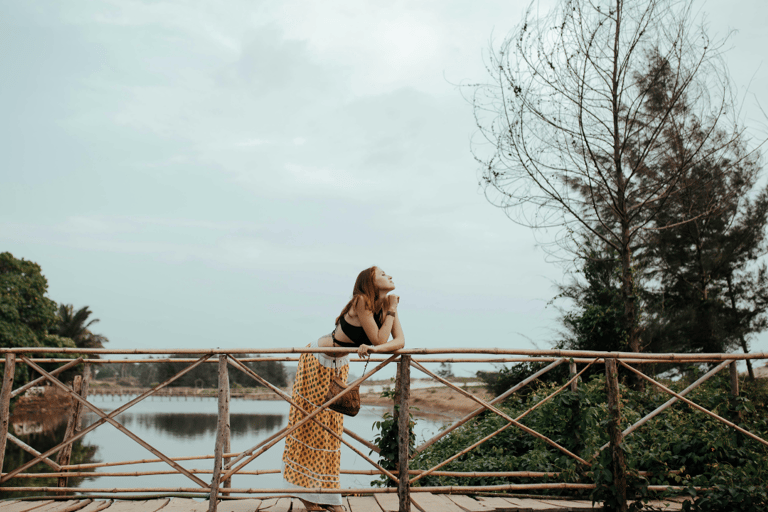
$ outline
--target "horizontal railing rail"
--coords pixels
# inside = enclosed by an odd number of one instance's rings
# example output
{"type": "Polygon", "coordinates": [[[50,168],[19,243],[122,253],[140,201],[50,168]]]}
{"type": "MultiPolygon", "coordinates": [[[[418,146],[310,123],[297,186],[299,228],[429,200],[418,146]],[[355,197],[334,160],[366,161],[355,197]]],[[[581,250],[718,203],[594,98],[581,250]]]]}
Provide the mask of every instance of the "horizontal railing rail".
{"type": "MultiPolygon", "coordinates": [[[[210,497],[210,510],[215,512],[218,500],[238,494],[301,495],[297,489],[261,488],[233,488],[232,476],[278,474],[280,469],[245,469],[251,463],[307,422],[315,422],[373,467],[368,470],[341,470],[343,474],[380,475],[392,482],[393,487],[342,489],[343,493],[360,494],[398,493],[401,511],[410,510],[410,492],[458,492],[529,491],[546,489],[587,490],[597,488],[595,483],[557,481],[465,486],[421,485],[426,477],[559,479],[564,475],[558,471],[451,471],[444,468],[510,428],[533,437],[572,460],[586,472],[603,450],[611,450],[613,464],[611,468],[619,497],[626,501],[626,465],[623,461],[622,440],[679,401],[751,439],[768,447],[767,440],[685,397],[727,367],[731,371],[732,392],[738,395],[737,361],[768,359],[768,353],[740,354],[658,354],[616,352],[504,349],[494,348],[408,349],[369,358],[374,367],[349,384],[346,392],[360,385],[391,364],[397,365],[394,395],[394,417],[399,433],[399,454],[389,470],[363,452],[378,453],[380,448],[347,428],[340,437],[316,418],[343,394],[311,411],[305,410],[284,390],[270,382],[244,363],[299,360],[294,354],[316,353],[353,354],[356,350],[344,348],[193,349],[79,349],[44,347],[0,348],[4,366],[0,406],[0,470],[10,442],[29,454],[30,460],[0,474],[0,482],[6,491],[73,493],[87,490],[68,485],[68,478],[121,476],[183,475],[192,486],[88,488],[87,492],[116,494],[138,492],[205,494],[210,497]],[[119,422],[119,416],[143,400],[157,394],[200,365],[218,364],[218,403],[216,437],[212,454],[170,457],[119,422]],[[593,453],[577,453],[522,422],[527,416],[567,390],[576,391],[581,376],[591,368],[594,373],[600,364],[605,367],[609,441],[593,453]],[[282,428],[250,448],[235,452],[231,451],[229,402],[231,398],[230,372],[240,372],[298,410],[304,417],[297,423],[282,428]],[[74,403],[63,439],[51,448],[39,451],[9,432],[11,400],[44,383],[57,389],[74,403]],[[409,452],[410,381],[412,369],[477,404],[474,410],[409,452]],[[93,365],[161,363],[170,362],[184,366],[162,382],[136,391],[136,396],[108,413],[88,400],[93,365]],[[490,363],[535,362],[548,364],[495,398],[486,400],[426,367],[426,363],[490,363]],[[72,445],[97,428],[108,423],[151,453],[155,458],[78,464],[70,464],[72,445]],[[498,429],[426,469],[411,469],[411,460],[484,412],[496,415],[504,421],[498,429]],[[618,382],[618,368],[670,396],[667,401],[625,429],[620,429],[621,405],[618,382]],[[569,377],[542,399],[514,417],[498,406],[507,398],[562,364],[567,364],[569,377]],[[643,364],[711,364],[715,366],[679,393],[643,372],[643,364]],[[163,462],[167,468],[140,471],[114,470],[95,473],[91,470],[163,462]],[[25,366],[40,376],[14,389],[15,367],[25,366]],[[58,478],[57,487],[24,486],[23,481],[34,478],[58,478]],[[185,468],[180,461],[214,461],[209,468],[185,468]],[[68,384],[58,378],[66,371],[79,368],[81,372],[68,384]],[[86,410],[99,419],[84,428],[79,425],[86,410]],[[47,473],[28,471],[39,462],[49,467],[47,473]],[[126,359],[118,356],[165,356],[126,359]],[[23,485],[8,486],[10,479],[23,485]]],[[[647,485],[649,491],[689,489],[683,486],[647,485]]],[[[306,489],[312,493],[338,493],[339,489],[306,489]]],[[[350,362],[363,362],[353,357],[350,362]]]]}

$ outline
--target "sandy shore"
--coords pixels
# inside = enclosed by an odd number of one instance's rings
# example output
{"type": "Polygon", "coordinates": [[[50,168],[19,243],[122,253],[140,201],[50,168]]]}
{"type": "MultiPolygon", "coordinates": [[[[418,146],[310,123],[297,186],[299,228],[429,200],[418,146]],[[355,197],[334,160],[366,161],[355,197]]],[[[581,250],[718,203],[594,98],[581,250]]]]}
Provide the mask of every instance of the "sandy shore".
{"type": "MultiPolygon", "coordinates": [[[[456,419],[460,418],[480,407],[475,401],[454,390],[450,389],[445,386],[412,389],[410,407],[419,409],[418,415],[432,415],[456,419]]],[[[392,399],[383,398],[377,393],[361,394],[361,400],[364,405],[392,406],[392,399]]],[[[491,397],[483,386],[468,386],[466,390],[485,401],[491,397]]]]}
{"type": "MultiPolygon", "coordinates": [[[[476,402],[456,391],[430,380],[414,380],[411,386],[411,408],[419,408],[418,415],[432,415],[447,418],[458,419],[480,407],[476,402]]],[[[392,399],[380,397],[382,389],[390,389],[393,384],[389,381],[381,381],[368,383],[362,387],[361,399],[364,405],[392,406],[392,399]]],[[[252,400],[281,400],[278,395],[263,388],[232,389],[232,398],[236,398],[252,400]]],[[[158,392],[158,396],[201,396],[216,397],[217,389],[200,389],[179,387],[177,388],[166,388],[158,392]]],[[[147,389],[116,386],[91,386],[91,395],[138,395],[147,389]]],[[[491,398],[483,386],[476,381],[467,383],[455,382],[456,385],[485,400],[491,398]]],[[[284,389],[286,393],[290,394],[290,389],[284,389]]]]}

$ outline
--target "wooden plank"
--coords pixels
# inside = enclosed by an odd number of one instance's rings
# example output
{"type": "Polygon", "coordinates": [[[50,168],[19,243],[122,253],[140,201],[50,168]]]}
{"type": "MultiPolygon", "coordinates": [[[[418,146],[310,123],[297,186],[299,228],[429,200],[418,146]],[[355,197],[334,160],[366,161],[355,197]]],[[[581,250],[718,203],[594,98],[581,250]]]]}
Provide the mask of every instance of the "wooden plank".
{"type": "Polygon", "coordinates": [[[464,512],[461,508],[454,503],[443,496],[422,492],[416,492],[411,494],[411,500],[418,508],[424,512],[464,512]]]}
{"type": "Polygon", "coordinates": [[[542,499],[541,502],[560,506],[572,512],[584,512],[598,510],[603,510],[603,508],[600,504],[596,504],[593,508],[592,502],[583,500],[564,500],[542,499]]]}
{"type": "Polygon", "coordinates": [[[603,508],[602,504],[598,502],[593,504],[591,500],[570,500],[570,502],[575,503],[577,507],[578,505],[584,509],[598,510],[602,510],[603,508]]]}
{"type": "Polygon", "coordinates": [[[60,512],[74,512],[83,509],[89,505],[93,500],[91,499],[83,499],[81,500],[76,500],[74,504],[67,507],[61,510],[60,512]]]}
{"type": "MultiPolygon", "coordinates": [[[[208,509],[208,501],[198,501],[188,498],[173,498],[166,506],[162,508],[163,512],[206,512],[208,509]]],[[[109,507],[108,512],[113,512],[113,507],[109,507]]],[[[144,509],[135,509],[134,512],[139,511],[144,509]]]]}
{"type": "Polygon", "coordinates": [[[367,496],[363,497],[359,496],[350,496],[348,499],[349,507],[351,512],[381,512],[381,508],[375,498],[371,496],[367,496]]]}
{"type": "Polygon", "coordinates": [[[262,500],[262,502],[260,505],[260,509],[258,510],[266,510],[270,509],[275,506],[278,500],[277,498],[269,498],[271,499],[262,500]]]}
{"type": "Polygon", "coordinates": [[[399,512],[399,500],[397,494],[387,493],[378,493],[374,495],[376,500],[383,512],[399,512]]]}
{"type": "Polygon", "coordinates": [[[156,512],[161,509],[163,509],[170,502],[170,498],[158,498],[160,499],[149,500],[146,502],[145,507],[141,512],[156,512]]]}
{"type": "Polygon", "coordinates": [[[24,512],[31,511],[42,506],[49,504],[53,502],[53,500],[46,500],[44,501],[18,501],[12,502],[6,505],[0,506],[0,510],[3,512],[24,512]]]}
{"type": "Polygon", "coordinates": [[[487,506],[476,500],[464,495],[445,495],[446,499],[447,498],[464,510],[468,512],[487,512],[495,509],[487,506]]]}
{"type": "MultiPolygon", "coordinates": [[[[270,512],[290,512],[292,505],[292,498],[279,498],[275,500],[267,500],[269,501],[273,501],[273,504],[266,509],[270,512]]],[[[262,503],[262,507],[260,510],[264,510],[264,504],[266,501],[262,503]]],[[[301,502],[297,499],[296,499],[297,505],[301,502]]]]}
{"type": "Polygon", "coordinates": [[[671,501],[666,501],[650,500],[643,506],[647,507],[651,507],[655,510],[672,511],[678,511],[682,510],[682,505],[683,504],[671,501]]]}
{"type": "Polygon", "coordinates": [[[77,503],[77,500],[68,500],[64,501],[56,501],[52,503],[45,505],[34,510],[34,512],[62,512],[66,509],[77,503]]]}
{"type": "Polygon", "coordinates": [[[112,503],[107,510],[110,512],[133,512],[144,511],[144,506],[147,500],[117,500],[112,502],[112,503]]]}
{"type": "Polygon", "coordinates": [[[556,502],[548,503],[538,499],[516,498],[503,498],[511,503],[518,508],[515,510],[522,510],[536,512],[567,512],[569,507],[560,505],[556,502]]]}
{"type": "Polygon", "coordinates": [[[498,512],[515,512],[521,509],[508,501],[502,498],[498,497],[477,497],[477,500],[486,506],[490,507],[494,510],[498,512]]]}
{"type": "Polygon", "coordinates": [[[112,501],[110,500],[100,500],[98,501],[94,501],[89,504],[84,508],[79,510],[78,512],[99,512],[107,508],[111,505],[112,501]]]}
{"type": "Polygon", "coordinates": [[[218,512],[255,512],[261,506],[262,500],[258,499],[254,499],[237,500],[228,500],[220,502],[217,509],[218,512]]]}

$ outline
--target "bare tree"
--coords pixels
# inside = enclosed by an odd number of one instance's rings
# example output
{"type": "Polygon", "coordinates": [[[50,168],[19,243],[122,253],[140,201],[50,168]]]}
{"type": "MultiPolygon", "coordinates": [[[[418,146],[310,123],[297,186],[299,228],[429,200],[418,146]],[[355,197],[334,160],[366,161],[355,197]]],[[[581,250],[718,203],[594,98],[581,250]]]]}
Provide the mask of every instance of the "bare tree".
{"type": "Polygon", "coordinates": [[[735,144],[744,135],[741,127],[735,122],[729,77],[721,56],[722,43],[710,42],[702,26],[696,27],[690,0],[562,0],[548,16],[535,17],[533,3],[521,24],[492,52],[487,67],[493,81],[475,86],[473,100],[481,140],[476,140],[472,150],[482,166],[482,179],[489,201],[503,208],[513,221],[535,228],[561,227],[559,241],[568,244],[574,231],[584,232],[616,251],[620,258],[624,330],[629,350],[641,352],[633,266],[645,233],[693,220],[685,215],[663,225],[657,218],[671,197],[688,187],[702,185],[695,180],[683,180],[699,162],[706,160],[741,161],[735,144]]]}

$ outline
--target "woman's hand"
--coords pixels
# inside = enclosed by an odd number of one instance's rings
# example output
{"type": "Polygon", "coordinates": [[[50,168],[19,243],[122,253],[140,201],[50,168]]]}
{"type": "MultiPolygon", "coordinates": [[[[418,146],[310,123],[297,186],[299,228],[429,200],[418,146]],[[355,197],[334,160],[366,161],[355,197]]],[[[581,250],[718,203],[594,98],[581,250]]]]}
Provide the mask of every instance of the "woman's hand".
{"type": "Polygon", "coordinates": [[[365,345],[360,345],[358,348],[358,355],[361,359],[369,357],[370,352],[371,353],[375,353],[376,351],[375,347],[371,345],[367,345],[363,344],[365,345]]]}
{"type": "Polygon", "coordinates": [[[397,307],[399,303],[400,298],[398,295],[390,294],[391,295],[387,295],[387,311],[397,312],[397,307]]]}

